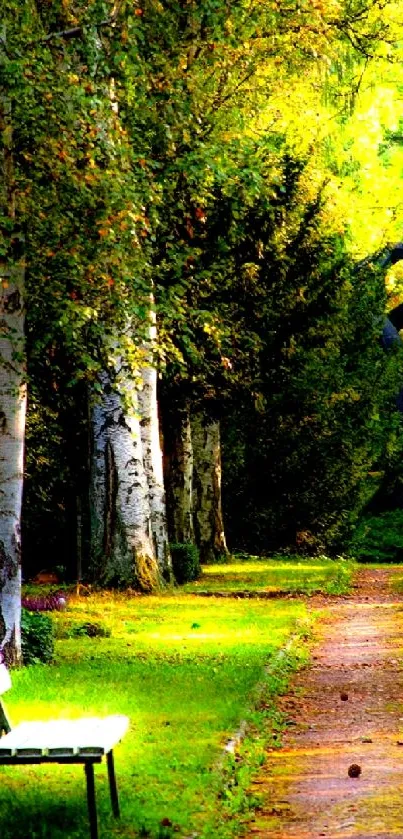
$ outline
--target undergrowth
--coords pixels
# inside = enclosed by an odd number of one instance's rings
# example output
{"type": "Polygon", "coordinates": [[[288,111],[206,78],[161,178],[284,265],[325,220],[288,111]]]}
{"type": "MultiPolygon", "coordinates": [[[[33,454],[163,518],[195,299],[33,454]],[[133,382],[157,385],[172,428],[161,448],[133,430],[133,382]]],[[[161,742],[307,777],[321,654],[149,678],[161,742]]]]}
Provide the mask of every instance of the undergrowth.
{"type": "Polygon", "coordinates": [[[361,562],[378,563],[403,562],[403,510],[397,509],[374,515],[364,516],[356,528],[351,547],[351,553],[361,562]]]}

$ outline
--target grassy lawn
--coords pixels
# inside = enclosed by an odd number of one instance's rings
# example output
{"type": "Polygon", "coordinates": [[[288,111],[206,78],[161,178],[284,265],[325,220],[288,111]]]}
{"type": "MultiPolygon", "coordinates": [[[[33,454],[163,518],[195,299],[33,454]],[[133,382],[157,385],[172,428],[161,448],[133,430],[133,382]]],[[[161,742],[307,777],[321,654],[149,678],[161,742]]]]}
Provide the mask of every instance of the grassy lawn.
{"type": "Polygon", "coordinates": [[[355,566],[353,562],[342,560],[333,560],[323,557],[308,559],[281,556],[264,559],[237,558],[234,562],[204,566],[199,580],[183,587],[188,592],[206,591],[210,592],[247,591],[259,591],[263,593],[281,594],[294,593],[311,594],[319,591],[328,594],[342,594],[347,592],[355,566]]]}
{"type": "Polygon", "coordinates": [[[403,568],[396,564],[388,564],[382,563],[382,565],[375,565],[371,564],[371,567],[380,568],[393,568],[395,572],[391,578],[390,583],[390,587],[393,593],[401,595],[403,592],[403,568]]]}
{"type": "MultiPolygon", "coordinates": [[[[276,726],[273,697],[284,688],[289,671],[306,652],[306,644],[303,640],[284,656],[278,654],[299,624],[304,639],[308,618],[306,603],[296,600],[243,600],[236,598],[200,598],[182,591],[153,597],[127,596],[120,594],[93,594],[88,597],[71,597],[66,611],[53,614],[57,635],[55,664],[26,667],[13,675],[14,688],[7,696],[7,706],[14,724],[24,719],[68,718],[116,713],[126,713],[131,719],[130,731],[115,753],[122,814],[121,822],[115,822],[110,814],[105,766],[96,767],[98,805],[101,837],[150,837],[164,839],[173,836],[228,837],[233,829],[223,793],[222,748],[246,716],[252,718],[256,685],[265,681],[265,715],[272,715],[276,726]],[[84,623],[100,624],[106,637],[90,637],[81,634],[84,623]]],[[[0,836],[4,839],[87,839],[88,830],[83,769],[79,766],[0,768],[0,836]]],[[[317,589],[320,573],[325,586],[331,580],[324,567],[306,566],[308,588],[315,575],[317,589]]],[[[293,582],[301,577],[301,567],[284,563],[293,582]]],[[[269,563],[263,563],[265,584],[269,585],[269,563]]],[[[255,562],[249,572],[256,581],[255,562]]],[[[242,563],[243,573],[248,574],[246,563],[242,563]]],[[[280,581],[273,574],[273,586],[280,581]]]]}

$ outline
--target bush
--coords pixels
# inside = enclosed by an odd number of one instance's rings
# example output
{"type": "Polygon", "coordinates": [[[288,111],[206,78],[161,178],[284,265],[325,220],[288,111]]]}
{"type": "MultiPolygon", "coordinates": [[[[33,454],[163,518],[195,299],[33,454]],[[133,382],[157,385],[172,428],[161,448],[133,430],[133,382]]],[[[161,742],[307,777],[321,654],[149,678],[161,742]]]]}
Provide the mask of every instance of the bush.
{"type": "Polygon", "coordinates": [[[23,607],[21,615],[21,639],[23,663],[26,665],[40,662],[47,663],[53,660],[54,656],[54,629],[52,621],[50,617],[39,612],[31,612],[23,607]]]}
{"type": "Polygon", "coordinates": [[[91,638],[96,637],[111,637],[111,632],[109,628],[98,622],[86,622],[82,624],[76,624],[71,627],[71,636],[74,637],[86,636],[91,638]]]}
{"type": "Polygon", "coordinates": [[[356,528],[349,552],[359,561],[366,562],[403,562],[403,510],[389,511],[379,515],[365,516],[356,528]]]}
{"type": "Polygon", "coordinates": [[[183,544],[179,543],[170,545],[170,549],[171,553],[173,570],[176,581],[180,584],[196,580],[200,574],[200,561],[198,548],[192,544],[183,544]]]}

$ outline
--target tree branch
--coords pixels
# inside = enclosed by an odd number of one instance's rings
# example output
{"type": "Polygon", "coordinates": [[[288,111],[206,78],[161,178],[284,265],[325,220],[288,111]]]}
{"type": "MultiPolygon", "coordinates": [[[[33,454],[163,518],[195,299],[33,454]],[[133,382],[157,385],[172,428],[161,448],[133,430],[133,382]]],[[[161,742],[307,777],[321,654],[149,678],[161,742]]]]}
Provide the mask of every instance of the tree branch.
{"type": "MultiPolygon", "coordinates": [[[[87,25],[78,26],[59,31],[51,32],[41,38],[28,43],[27,46],[32,46],[38,44],[45,44],[55,39],[68,40],[81,37],[85,31],[87,25]]],[[[120,10],[123,4],[123,0],[121,0],[116,3],[114,10],[109,18],[102,20],[97,23],[90,24],[96,29],[104,28],[112,26],[116,23],[120,10]]]]}
{"type": "Polygon", "coordinates": [[[362,268],[372,263],[377,267],[386,271],[392,265],[403,259],[403,242],[399,242],[393,245],[388,245],[375,253],[370,255],[356,264],[354,267],[354,274],[362,268]]]}
{"type": "Polygon", "coordinates": [[[0,48],[2,48],[7,57],[11,60],[12,56],[10,54],[8,50],[6,41],[4,37],[0,35],[0,48]]]}
{"type": "MultiPolygon", "coordinates": [[[[68,40],[72,38],[79,37],[83,34],[83,26],[78,26],[66,30],[62,30],[57,32],[52,32],[35,42],[30,42],[30,44],[35,43],[46,43],[54,39],[59,38],[64,40],[68,40]]],[[[102,21],[98,26],[105,24],[105,21],[102,21]]]]}

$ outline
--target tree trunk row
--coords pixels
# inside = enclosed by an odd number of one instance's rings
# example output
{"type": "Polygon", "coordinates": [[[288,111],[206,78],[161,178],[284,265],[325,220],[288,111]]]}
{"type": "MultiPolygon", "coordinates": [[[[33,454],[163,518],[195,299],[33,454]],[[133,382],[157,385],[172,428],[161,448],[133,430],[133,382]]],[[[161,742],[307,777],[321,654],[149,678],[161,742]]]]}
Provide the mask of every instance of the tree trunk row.
{"type": "Polygon", "coordinates": [[[188,404],[175,409],[168,410],[164,419],[164,451],[165,481],[167,493],[168,521],[170,541],[174,543],[192,543],[198,545],[201,563],[213,562],[228,554],[224,530],[221,500],[221,459],[219,422],[212,419],[200,411],[192,413],[188,404]]]}
{"type": "Polygon", "coordinates": [[[141,591],[151,591],[172,577],[169,542],[195,544],[199,547],[201,563],[213,562],[228,554],[224,531],[221,501],[221,463],[219,423],[198,412],[191,416],[189,406],[176,411],[169,410],[164,418],[164,461],[162,453],[157,397],[157,372],[152,364],[140,370],[141,388],[126,381],[124,387],[116,385],[121,374],[118,361],[115,368],[101,376],[102,393],[92,410],[93,443],[91,485],[91,577],[104,585],[133,585],[141,591]]]}

